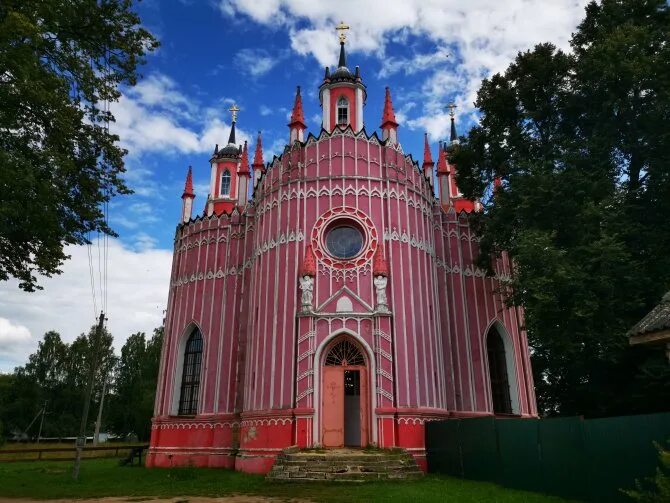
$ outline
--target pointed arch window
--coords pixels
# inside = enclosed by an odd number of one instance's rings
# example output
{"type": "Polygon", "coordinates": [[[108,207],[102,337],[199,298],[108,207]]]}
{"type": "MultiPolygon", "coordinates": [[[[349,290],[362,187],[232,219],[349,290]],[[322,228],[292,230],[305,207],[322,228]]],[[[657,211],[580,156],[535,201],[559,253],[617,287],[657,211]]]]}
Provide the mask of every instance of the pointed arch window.
{"type": "Polygon", "coordinates": [[[512,414],[513,411],[510,394],[510,386],[505,345],[501,335],[494,326],[490,331],[487,338],[487,350],[493,405],[493,412],[497,414],[512,414]]]}
{"type": "Polygon", "coordinates": [[[346,97],[343,96],[338,99],[337,104],[337,125],[347,125],[349,122],[349,103],[346,97]]]}
{"type": "Polygon", "coordinates": [[[203,340],[200,331],[196,329],[189,337],[186,343],[184,351],[182,376],[178,412],[179,415],[195,415],[197,412],[200,383],[200,378],[202,359],[203,340]]]}
{"type": "Polygon", "coordinates": [[[223,171],[221,177],[220,192],[220,196],[226,196],[230,194],[231,176],[230,171],[227,169],[223,171]]]}

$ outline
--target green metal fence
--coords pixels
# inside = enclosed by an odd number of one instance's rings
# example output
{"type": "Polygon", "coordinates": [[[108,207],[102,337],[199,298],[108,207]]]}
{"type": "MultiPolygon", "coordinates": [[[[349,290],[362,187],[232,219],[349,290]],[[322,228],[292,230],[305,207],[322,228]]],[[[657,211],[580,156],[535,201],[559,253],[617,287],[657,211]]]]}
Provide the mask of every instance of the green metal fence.
{"type": "Polygon", "coordinates": [[[653,442],[665,445],[670,438],[670,413],[585,420],[579,417],[547,419],[501,419],[490,417],[446,420],[426,423],[426,438],[428,471],[470,479],[490,481],[509,487],[553,494],[572,499],[600,502],[630,501],[619,489],[634,489],[636,479],[642,479],[653,475],[658,465],[658,454],[653,442]]]}

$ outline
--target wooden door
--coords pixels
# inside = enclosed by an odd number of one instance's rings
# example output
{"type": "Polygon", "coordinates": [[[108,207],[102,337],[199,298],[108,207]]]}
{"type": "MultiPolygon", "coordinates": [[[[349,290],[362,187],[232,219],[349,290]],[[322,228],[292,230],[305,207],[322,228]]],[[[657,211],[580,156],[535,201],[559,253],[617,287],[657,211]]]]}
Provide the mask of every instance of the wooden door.
{"type": "Polygon", "coordinates": [[[344,443],[344,368],[335,366],[323,366],[322,405],[322,447],[343,447],[344,443]]]}
{"type": "Polygon", "coordinates": [[[368,417],[369,401],[369,397],[367,380],[367,369],[363,366],[360,371],[360,406],[361,446],[366,447],[369,443],[369,421],[368,417]]]}

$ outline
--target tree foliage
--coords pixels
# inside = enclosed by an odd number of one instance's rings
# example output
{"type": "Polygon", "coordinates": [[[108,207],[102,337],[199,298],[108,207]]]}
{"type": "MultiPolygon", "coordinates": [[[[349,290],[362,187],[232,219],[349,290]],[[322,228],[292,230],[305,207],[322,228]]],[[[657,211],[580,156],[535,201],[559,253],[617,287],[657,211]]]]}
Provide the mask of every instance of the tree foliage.
{"type": "Polygon", "coordinates": [[[473,216],[473,223],[482,235],[480,264],[490,267],[490,258],[508,250],[516,264],[508,302],[525,307],[539,404],[546,413],[601,415],[659,410],[670,404],[670,376],[662,352],[629,348],[625,332],[655,305],[670,287],[670,130],[670,10],[665,0],[605,0],[587,5],[586,16],[573,35],[569,54],[546,43],[520,54],[505,72],[484,80],[475,104],[482,114],[480,124],[470,130],[450,159],[458,165],[458,184],[467,197],[482,198],[496,178],[502,183],[485,205],[485,211],[473,216]]]}
{"type": "MultiPolygon", "coordinates": [[[[43,424],[42,437],[72,437],[78,433],[91,362],[94,352],[96,326],[87,334],[82,334],[69,344],[64,343],[57,332],[51,331],[45,334],[35,353],[31,354],[25,366],[18,367],[13,374],[0,375],[0,423],[4,423],[4,432],[7,437],[24,432],[46,403],[46,413],[43,424]]],[[[112,347],[113,337],[107,330],[103,330],[93,391],[87,434],[92,434],[106,380],[108,384],[101,431],[110,431],[121,436],[133,434],[142,440],[148,440],[156,387],[163,331],[161,326],[148,341],[144,333],[138,333],[130,336],[122,348],[120,358],[115,355],[112,347]]],[[[31,438],[36,436],[38,419],[26,433],[31,438]]]]}
{"type": "Polygon", "coordinates": [[[65,259],[64,245],[87,243],[87,233],[96,231],[113,235],[105,220],[103,206],[115,195],[129,192],[122,179],[124,151],[117,145],[118,137],[110,133],[106,125],[114,118],[104,104],[119,99],[121,85],[134,85],[138,76],[137,69],[147,53],[157,47],[157,40],[143,28],[130,0],[4,0],[0,4],[0,160],[0,281],[13,277],[19,279],[21,288],[29,291],[38,288],[36,274],[55,275],[65,259]]]}

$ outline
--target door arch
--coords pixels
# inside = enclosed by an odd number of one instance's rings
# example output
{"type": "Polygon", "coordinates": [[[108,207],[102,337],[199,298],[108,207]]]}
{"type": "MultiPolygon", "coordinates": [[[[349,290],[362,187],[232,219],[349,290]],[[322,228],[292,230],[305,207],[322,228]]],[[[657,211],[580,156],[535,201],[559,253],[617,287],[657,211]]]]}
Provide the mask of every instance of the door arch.
{"type": "Polygon", "coordinates": [[[507,332],[499,322],[495,322],[490,326],[486,336],[486,349],[491,397],[492,411],[496,414],[519,414],[519,399],[514,346],[507,332]]]}
{"type": "Polygon", "coordinates": [[[334,448],[347,446],[356,447],[364,447],[370,442],[369,389],[370,385],[369,366],[364,349],[351,337],[344,336],[335,338],[324,350],[321,365],[321,446],[328,448],[334,448]]]}

